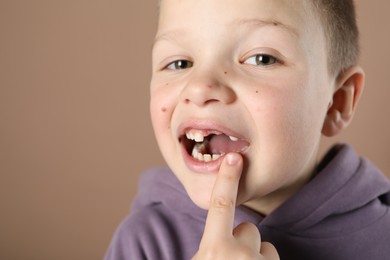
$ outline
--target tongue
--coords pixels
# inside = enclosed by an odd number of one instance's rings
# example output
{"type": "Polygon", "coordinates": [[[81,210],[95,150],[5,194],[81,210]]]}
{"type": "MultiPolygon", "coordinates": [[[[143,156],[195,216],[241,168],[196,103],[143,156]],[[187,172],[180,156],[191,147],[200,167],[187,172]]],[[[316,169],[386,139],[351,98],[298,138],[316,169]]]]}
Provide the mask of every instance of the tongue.
{"type": "Polygon", "coordinates": [[[209,143],[209,148],[212,154],[225,154],[231,152],[240,152],[244,150],[245,148],[249,146],[249,144],[245,141],[241,140],[233,141],[226,135],[222,134],[223,135],[215,135],[210,138],[209,143]]]}

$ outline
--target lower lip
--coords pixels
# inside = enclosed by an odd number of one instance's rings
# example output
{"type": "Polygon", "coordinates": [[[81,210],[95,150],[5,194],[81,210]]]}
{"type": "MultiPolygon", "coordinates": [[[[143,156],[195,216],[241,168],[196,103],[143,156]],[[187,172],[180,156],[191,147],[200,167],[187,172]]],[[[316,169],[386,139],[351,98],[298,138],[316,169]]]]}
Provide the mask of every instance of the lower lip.
{"type": "Polygon", "coordinates": [[[218,172],[224,157],[224,155],[222,155],[219,159],[208,162],[204,162],[197,160],[190,155],[188,153],[184,147],[182,147],[182,149],[184,160],[187,166],[190,170],[194,172],[208,174],[212,173],[216,173],[218,172]]]}

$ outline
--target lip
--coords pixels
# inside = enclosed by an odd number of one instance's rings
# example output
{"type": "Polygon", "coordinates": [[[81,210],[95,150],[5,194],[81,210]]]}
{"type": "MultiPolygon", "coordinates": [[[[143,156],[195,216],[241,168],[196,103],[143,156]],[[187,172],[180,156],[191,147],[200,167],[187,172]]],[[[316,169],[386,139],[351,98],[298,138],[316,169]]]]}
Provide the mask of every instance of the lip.
{"type": "Polygon", "coordinates": [[[205,120],[194,119],[186,121],[179,125],[177,133],[178,138],[179,138],[184,135],[185,135],[187,130],[194,129],[201,130],[212,133],[222,133],[229,136],[233,136],[238,138],[240,139],[247,140],[247,138],[246,138],[237,132],[221,124],[214,121],[205,120]]]}
{"type": "MultiPolygon", "coordinates": [[[[177,129],[178,142],[179,140],[183,157],[186,165],[191,171],[199,173],[210,174],[217,173],[226,154],[222,155],[221,157],[216,160],[208,162],[204,162],[194,159],[187,151],[184,142],[180,142],[180,138],[182,138],[187,133],[185,132],[191,129],[195,129],[203,131],[207,133],[222,133],[229,136],[233,136],[239,139],[246,140],[243,136],[230,128],[226,127],[221,124],[214,121],[206,120],[192,119],[181,123],[177,129]]],[[[244,155],[246,151],[240,153],[244,155]]]]}

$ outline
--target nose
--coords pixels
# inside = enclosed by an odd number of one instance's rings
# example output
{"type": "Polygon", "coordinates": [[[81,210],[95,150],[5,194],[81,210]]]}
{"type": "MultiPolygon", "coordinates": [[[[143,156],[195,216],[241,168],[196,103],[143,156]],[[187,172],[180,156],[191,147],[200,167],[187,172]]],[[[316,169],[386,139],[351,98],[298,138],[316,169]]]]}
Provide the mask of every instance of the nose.
{"type": "Polygon", "coordinates": [[[227,80],[221,81],[218,76],[212,74],[212,72],[208,72],[204,73],[200,73],[197,75],[193,75],[186,85],[183,89],[181,95],[181,99],[184,103],[188,104],[192,103],[200,107],[205,106],[211,103],[217,103],[228,104],[233,103],[236,99],[236,95],[233,89],[227,84],[227,80]]]}

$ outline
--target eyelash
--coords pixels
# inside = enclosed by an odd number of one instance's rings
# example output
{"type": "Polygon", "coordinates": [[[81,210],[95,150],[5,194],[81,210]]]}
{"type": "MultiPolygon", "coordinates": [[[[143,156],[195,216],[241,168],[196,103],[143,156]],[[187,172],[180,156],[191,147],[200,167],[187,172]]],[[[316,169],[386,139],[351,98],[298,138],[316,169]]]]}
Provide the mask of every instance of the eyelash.
{"type": "Polygon", "coordinates": [[[168,64],[164,69],[173,70],[182,70],[190,68],[193,66],[193,62],[192,62],[188,60],[177,60],[168,64]]]}
{"type": "Polygon", "coordinates": [[[281,63],[278,59],[271,55],[263,54],[257,54],[251,56],[242,62],[244,64],[246,64],[256,66],[271,66],[278,63],[281,63]],[[249,61],[253,61],[253,63],[247,62],[249,61]]]}
{"type": "MultiPolygon", "coordinates": [[[[271,66],[278,63],[281,63],[278,59],[271,55],[263,54],[258,54],[251,56],[241,63],[256,66],[261,66],[265,67],[267,66],[271,66]],[[248,61],[253,61],[253,63],[252,64],[248,61]]],[[[171,70],[184,70],[192,67],[193,66],[193,62],[188,60],[176,60],[170,63],[166,66],[165,65],[164,69],[171,70]]]]}

